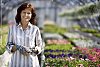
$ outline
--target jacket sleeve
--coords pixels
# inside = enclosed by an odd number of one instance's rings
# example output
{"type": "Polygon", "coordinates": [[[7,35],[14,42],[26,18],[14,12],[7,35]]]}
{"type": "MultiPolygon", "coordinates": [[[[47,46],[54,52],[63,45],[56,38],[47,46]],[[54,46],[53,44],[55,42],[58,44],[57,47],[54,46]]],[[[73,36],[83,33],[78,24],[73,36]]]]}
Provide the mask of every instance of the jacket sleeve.
{"type": "Polygon", "coordinates": [[[6,47],[8,52],[11,53],[11,50],[14,45],[13,42],[13,35],[12,34],[13,28],[12,27],[14,26],[9,26],[9,30],[8,35],[6,47]]]}
{"type": "Polygon", "coordinates": [[[39,50],[38,51],[38,54],[40,54],[42,50],[43,46],[43,44],[40,31],[39,28],[38,28],[36,32],[36,45],[35,49],[39,50]]]}

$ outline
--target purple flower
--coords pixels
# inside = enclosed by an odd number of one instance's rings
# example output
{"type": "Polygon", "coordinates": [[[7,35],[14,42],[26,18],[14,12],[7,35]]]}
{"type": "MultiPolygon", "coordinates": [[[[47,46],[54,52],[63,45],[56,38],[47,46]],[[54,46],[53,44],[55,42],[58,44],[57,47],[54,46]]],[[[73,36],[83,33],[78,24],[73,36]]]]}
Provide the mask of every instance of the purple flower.
{"type": "Polygon", "coordinates": [[[65,57],[66,55],[65,54],[61,54],[61,57],[65,57]]]}
{"type": "Polygon", "coordinates": [[[56,55],[51,54],[47,55],[50,57],[48,58],[56,58],[56,55]]]}
{"type": "Polygon", "coordinates": [[[63,52],[65,52],[65,50],[60,50],[63,52]]]}
{"type": "Polygon", "coordinates": [[[56,55],[52,55],[52,58],[56,58],[56,55]]]}
{"type": "Polygon", "coordinates": [[[74,54],[70,53],[66,55],[68,56],[69,57],[70,57],[74,54]]]}
{"type": "Polygon", "coordinates": [[[82,54],[81,55],[80,53],[79,58],[82,58],[82,54]]]}
{"type": "Polygon", "coordinates": [[[45,49],[47,50],[44,50],[44,52],[48,52],[50,50],[45,49]]]}
{"type": "Polygon", "coordinates": [[[53,52],[53,50],[50,50],[50,52],[53,52]]]}
{"type": "Polygon", "coordinates": [[[50,54],[47,56],[51,57],[54,55],[50,54]]]}
{"type": "Polygon", "coordinates": [[[57,49],[56,51],[55,49],[55,52],[59,52],[61,51],[57,49]]]}
{"type": "Polygon", "coordinates": [[[83,58],[85,60],[88,58],[87,55],[84,55],[83,58]]]}

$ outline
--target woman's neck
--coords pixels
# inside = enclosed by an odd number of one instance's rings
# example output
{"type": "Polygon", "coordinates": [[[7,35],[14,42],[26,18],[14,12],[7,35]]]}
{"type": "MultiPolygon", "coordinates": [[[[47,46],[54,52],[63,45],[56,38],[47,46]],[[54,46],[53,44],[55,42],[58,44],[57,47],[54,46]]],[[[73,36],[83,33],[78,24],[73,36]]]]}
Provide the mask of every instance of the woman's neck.
{"type": "Polygon", "coordinates": [[[28,22],[21,22],[22,28],[25,29],[27,28],[28,24],[28,22]]]}

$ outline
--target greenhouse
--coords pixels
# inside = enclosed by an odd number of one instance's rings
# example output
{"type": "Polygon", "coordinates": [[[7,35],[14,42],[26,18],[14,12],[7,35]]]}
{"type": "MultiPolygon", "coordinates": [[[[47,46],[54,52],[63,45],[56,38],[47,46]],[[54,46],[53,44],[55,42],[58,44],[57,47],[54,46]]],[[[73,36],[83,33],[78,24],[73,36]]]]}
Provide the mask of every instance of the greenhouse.
{"type": "MultiPolygon", "coordinates": [[[[98,0],[1,0],[0,3],[0,67],[9,67],[8,65],[9,60],[10,60],[13,53],[10,54],[7,50],[6,48],[9,29],[10,26],[16,24],[16,18],[17,10],[20,5],[24,3],[29,3],[35,6],[36,18],[36,23],[35,25],[39,28],[43,42],[44,46],[43,58],[42,56],[40,57],[45,59],[43,60],[41,60],[41,64],[40,67],[100,67],[100,1],[98,0]]],[[[13,67],[18,67],[16,66],[10,66],[13,67]]],[[[19,67],[23,67],[24,66],[17,66],[19,67]]],[[[27,66],[29,65],[25,66],[24,67],[29,67],[27,66]]],[[[17,62],[14,63],[17,64],[17,62]]],[[[40,60],[39,58],[38,60],[40,60]]],[[[32,67],[34,67],[33,65],[32,67]]]]}

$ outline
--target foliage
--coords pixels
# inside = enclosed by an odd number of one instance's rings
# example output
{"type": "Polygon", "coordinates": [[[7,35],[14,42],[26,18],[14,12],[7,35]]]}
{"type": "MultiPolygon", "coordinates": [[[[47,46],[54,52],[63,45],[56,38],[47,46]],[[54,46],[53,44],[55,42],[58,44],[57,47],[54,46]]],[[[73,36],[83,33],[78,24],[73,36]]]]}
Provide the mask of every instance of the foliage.
{"type": "Polygon", "coordinates": [[[94,33],[93,35],[99,38],[100,38],[100,33],[94,33]]]}
{"type": "Polygon", "coordinates": [[[2,37],[2,41],[0,45],[0,55],[4,53],[5,50],[6,40],[7,35],[3,35],[2,37]]]}
{"type": "Polygon", "coordinates": [[[100,59],[100,55],[99,57],[100,53],[100,49],[94,48],[90,49],[86,48],[75,47],[71,50],[69,50],[55,49],[51,50],[53,49],[45,49],[45,54],[46,58],[45,65],[48,66],[53,67],[51,66],[58,67],[79,67],[80,64],[80,66],[89,67],[99,67],[100,65],[99,66],[100,59]]]}
{"type": "Polygon", "coordinates": [[[4,53],[5,49],[5,45],[6,45],[7,38],[8,26],[6,25],[2,25],[0,28],[2,28],[2,32],[0,34],[1,39],[0,40],[0,55],[4,53]]]}
{"type": "Polygon", "coordinates": [[[48,25],[48,24],[44,26],[44,32],[55,33],[60,33],[61,34],[66,32],[67,31],[66,28],[63,28],[56,25],[48,25]]]}
{"type": "Polygon", "coordinates": [[[68,17],[67,18],[72,20],[77,19],[87,18],[90,17],[94,17],[98,15],[99,15],[100,9],[100,3],[99,2],[97,3],[92,3],[84,5],[85,6],[78,7],[74,9],[68,10],[66,11],[61,13],[60,16],[64,17],[68,17]]]}
{"type": "Polygon", "coordinates": [[[77,25],[73,26],[74,31],[75,30],[78,30],[82,28],[78,25],[77,25]]]}
{"type": "Polygon", "coordinates": [[[50,49],[55,50],[53,49],[57,50],[55,49],[67,50],[71,49],[73,46],[72,44],[59,44],[61,45],[53,44],[46,44],[45,50],[46,49],[50,49]]]}
{"type": "Polygon", "coordinates": [[[81,29],[81,31],[89,33],[97,33],[98,31],[99,30],[91,29],[87,28],[89,29],[85,28],[82,28],[84,29],[81,29]]]}
{"type": "Polygon", "coordinates": [[[80,29],[80,30],[87,33],[91,33],[93,35],[97,37],[100,37],[100,31],[99,31],[95,29],[83,28],[80,29]]]}

